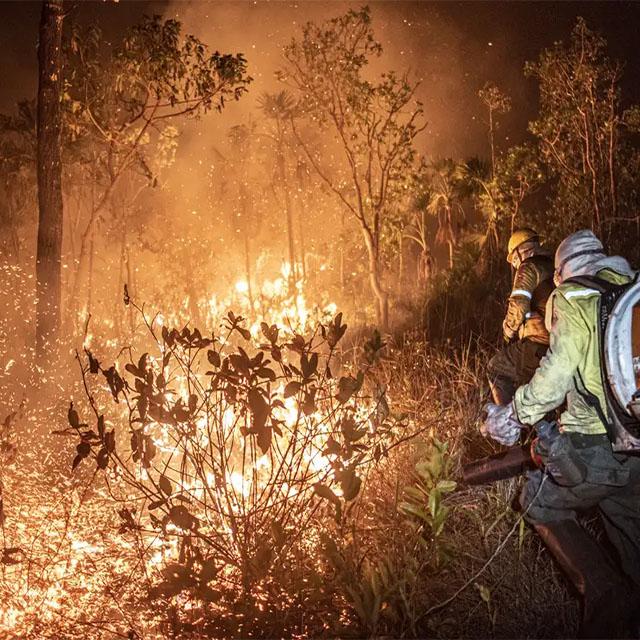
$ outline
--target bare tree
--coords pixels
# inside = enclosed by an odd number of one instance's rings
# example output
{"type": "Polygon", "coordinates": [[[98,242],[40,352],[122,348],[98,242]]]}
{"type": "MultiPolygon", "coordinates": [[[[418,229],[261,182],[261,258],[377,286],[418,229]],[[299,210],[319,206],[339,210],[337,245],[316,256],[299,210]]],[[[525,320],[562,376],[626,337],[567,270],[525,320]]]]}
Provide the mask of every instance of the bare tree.
{"type": "Polygon", "coordinates": [[[369,8],[365,7],[320,24],[309,23],[304,26],[301,39],[292,41],[284,50],[285,64],[278,76],[295,90],[299,108],[311,125],[320,129],[329,146],[337,144],[338,153],[332,171],[322,153],[305,142],[298,133],[295,121],[291,119],[292,129],[307,158],[321,179],[338,198],[359,226],[367,256],[369,283],[376,302],[377,319],[383,328],[387,328],[389,295],[384,284],[384,268],[381,255],[385,224],[396,202],[406,195],[406,186],[416,159],[413,140],[424,129],[422,105],[414,99],[418,84],[410,82],[407,75],[398,76],[395,72],[384,73],[375,84],[364,78],[364,69],[370,60],[381,55],[381,45],[374,39],[369,8]]]}
{"type": "Polygon", "coordinates": [[[454,267],[454,250],[458,243],[458,232],[456,224],[456,217],[464,216],[464,212],[460,203],[460,193],[459,166],[455,161],[449,158],[445,158],[437,161],[432,164],[429,171],[431,180],[429,198],[427,206],[427,212],[436,217],[438,226],[436,236],[437,241],[448,246],[449,260],[449,269],[454,267]]]}
{"type": "Polygon", "coordinates": [[[61,157],[61,142],[62,122],[61,109],[63,0],[45,0],[42,7],[38,49],[39,75],[37,121],[37,169],[39,213],[36,268],[37,283],[36,348],[38,355],[43,355],[58,336],[60,323],[61,281],[61,261],[63,230],[62,170],[61,157]]]}
{"type": "Polygon", "coordinates": [[[589,225],[599,234],[612,230],[604,224],[618,216],[619,194],[618,181],[622,175],[620,137],[622,118],[620,99],[621,65],[609,59],[606,54],[606,43],[602,37],[589,29],[583,19],[579,18],[567,44],[558,43],[543,52],[536,63],[529,63],[525,68],[526,73],[539,81],[541,103],[538,118],[529,125],[530,131],[538,138],[543,159],[557,182],[557,193],[552,202],[552,212],[557,220],[557,228],[564,233],[580,225],[589,225]]]}
{"type": "Polygon", "coordinates": [[[495,134],[496,124],[495,115],[508,113],[511,108],[511,99],[505,94],[493,83],[487,82],[477,94],[487,108],[488,112],[488,132],[491,154],[491,164],[492,176],[495,175],[496,165],[495,138],[495,134]]]}

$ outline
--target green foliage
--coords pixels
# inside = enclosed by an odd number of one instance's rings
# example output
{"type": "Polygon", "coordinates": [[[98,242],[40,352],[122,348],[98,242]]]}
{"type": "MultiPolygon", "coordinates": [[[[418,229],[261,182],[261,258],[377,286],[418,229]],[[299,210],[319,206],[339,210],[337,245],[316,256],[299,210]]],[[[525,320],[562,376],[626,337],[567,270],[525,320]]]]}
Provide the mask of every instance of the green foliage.
{"type": "Polygon", "coordinates": [[[490,113],[490,117],[494,113],[503,114],[508,113],[511,109],[511,99],[507,95],[503,93],[495,83],[490,82],[486,82],[482,89],[479,89],[478,96],[487,107],[490,113]]]}
{"type": "Polygon", "coordinates": [[[538,80],[540,89],[540,111],[537,119],[530,123],[529,128],[539,141],[540,153],[555,185],[552,201],[550,226],[555,240],[580,227],[591,227],[607,240],[612,230],[611,223],[620,213],[638,210],[635,201],[631,201],[620,180],[627,156],[623,143],[622,115],[620,105],[620,86],[621,66],[607,57],[605,41],[600,35],[589,29],[583,19],[579,18],[567,44],[557,43],[542,53],[536,63],[527,63],[526,74],[538,80]]]}
{"type": "Polygon", "coordinates": [[[434,162],[428,167],[427,176],[429,183],[429,196],[426,209],[429,214],[437,218],[437,225],[436,242],[447,245],[449,250],[449,268],[453,268],[453,256],[454,250],[459,240],[459,233],[458,228],[461,218],[464,218],[464,210],[461,204],[462,190],[463,184],[460,177],[458,164],[452,158],[444,158],[434,162]]]}
{"type": "Polygon", "coordinates": [[[228,100],[238,100],[246,90],[251,79],[246,74],[246,61],[242,54],[210,53],[206,45],[192,35],[181,36],[181,23],[173,19],[162,20],[159,15],[145,18],[127,33],[120,44],[104,50],[100,30],[95,26],[82,33],[75,29],[69,42],[69,53],[67,86],[69,93],[66,97],[70,112],[104,131],[124,129],[138,122],[141,126],[150,119],[163,119],[188,114],[197,115],[213,108],[220,111],[228,100]]]}
{"type": "MultiPolygon", "coordinates": [[[[456,484],[451,478],[453,466],[447,445],[434,438],[429,438],[428,443],[419,453],[421,460],[416,466],[415,483],[404,489],[403,502],[394,504],[395,516],[400,513],[407,517],[394,524],[393,540],[387,540],[386,535],[366,542],[355,526],[345,528],[332,535],[325,533],[321,537],[323,555],[334,573],[332,582],[343,596],[355,614],[362,632],[369,636],[391,633],[399,634],[401,629],[413,635],[418,635],[418,623],[424,602],[419,586],[427,574],[434,577],[450,557],[444,542],[445,530],[451,511],[443,502],[447,495],[455,489],[456,484]]],[[[385,531],[392,532],[383,525],[385,531]]]]}
{"type": "Polygon", "coordinates": [[[393,571],[391,559],[378,559],[371,561],[365,558],[359,566],[355,565],[348,552],[340,550],[335,540],[326,534],[322,536],[323,554],[336,573],[337,580],[341,585],[344,593],[357,616],[361,627],[368,635],[375,636],[377,632],[383,610],[394,589],[393,571]]]}
{"type": "Polygon", "coordinates": [[[491,154],[491,172],[492,178],[495,173],[496,167],[496,161],[495,134],[498,124],[496,120],[496,115],[508,113],[511,108],[511,100],[508,95],[504,94],[495,83],[487,82],[477,94],[488,110],[488,130],[491,154]]]}
{"type": "Polygon", "coordinates": [[[142,149],[152,134],[166,135],[165,129],[169,121],[186,116],[198,116],[213,108],[220,111],[228,100],[238,100],[246,91],[251,78],[246,75],[246,62],[242,54],[210,53],[206,45],[191,35],[181,36],[181,23],[173,19],[163,20],[158,15],[145,18],[131,29],[117,45],[107,46],[98,27],[93,26],[82,32],[75,25],[66,47],[64,107],[66,115],[66,129],[72,149],[82,157],[98,153],[99,162],[112,180],[124,170],[133,166],[152,181],[154,160],[144,155],[142,149]]]}
{"type": "Polygon", "coordinates": [[[454,269],[437,273],[424,302],[424,329],[430,342],[439,345],[447,344],[456,346],[466,344],[474,335],[492,341],[498,337],[499,323],[495,319],[501,317],[505,310],[505,302],[508,291],[510,276],[509,268],[503,256],[497,255],[491,278],[482,275],[478,270],[482,248],[479,243],[470,241],[459,247],[454,255],[454,269]]]}
{"type": "Polygon", "coordinates": [[[409,540],[406,547],[400,545],[401,553],[385,553],[384,544],[379,548],[373,548],[361,559],[358,554],[358,547],[345,536],[336,538],[324,533],[321,538],[323,556],[333,573],[332,583],[349,605],[355,615],[360,631],[368,636],[375,636],[388,632],[397,633],[399,628],[407,628],[416,636],[415,624],[419,617],[419,609],[416,600],[416,588],[423,574],[422,550],[417,551],[414,540],[409,540]]]}
{"type": "Polygon", "coordinates": [[[451,479],[453,462],[451,457],[448,453],[448,444],[433,437],[427,445],[423,459],[415,465],[416,481],[414,485],[405,487],[405,500],[399,506],[399,510],[417,520],[421,535],[425,542],[430,544],[434,556],[433,561],[437,566],[447,559],[448,555],[445,547],[441,542],[441,538],[450,510],[443,502],[444,497],[456,489],[456,482],[451,479]]]}
{"type": "Polygon", "coordinates": [[[539,157],[538,149],[534,146],[529,144],[522,144],[510,148],[498,159],[495,180],[495,186],[496,194],[495,198],[498,217],[509,221],[508,233],[512,232],[516,227],[525,225],[525,220],[538,219],[543,226],[545,221],[537,211],[523,211],[522,208],[526,200],[541,188],[546,178],[545,168],[539,157]]]}

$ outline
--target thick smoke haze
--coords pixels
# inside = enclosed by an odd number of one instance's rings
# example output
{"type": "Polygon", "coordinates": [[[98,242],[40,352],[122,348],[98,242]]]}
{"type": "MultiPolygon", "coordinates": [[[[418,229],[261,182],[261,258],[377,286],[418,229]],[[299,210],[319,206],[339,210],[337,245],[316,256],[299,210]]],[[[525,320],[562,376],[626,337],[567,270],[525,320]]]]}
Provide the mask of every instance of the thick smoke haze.
{"type": "MultiPolygon", "coordinates": [[[[384,48],[379,68],[407,69],[423,81],[419,98],[424,102],[429,126],[422,138],[423,149],[427,154],[454,156],[486,153],[486,140],[481,107],[477,99],[477,90],[488,80],[495,82],[512,96],[513,108],[502,124],[502,134],[510,139],[521,138],[525,133],[527,119],[535,112],[536,93],[534,85],[523,78],[523,62],[536,58],[541,49],[560,39],[565,39],[576,17],[581,14],[607,38],[612,56],[625,60],[627,82],[624,86],[628,100],[635,99],[640,90],[630,79],[640,64],[640,55],[626,26],[640,19],[640,5],[632,2],[545,2],[525,3],[491,2],[371,2],[375,31],[384,48]]],[[[305,21],[326,19],[363,4],[355,2],[174,2],[145,2],[126,0],[119,3],[71,3],[70,10],[79,23],[99,22],[106,39],[115,38],[144,14],[157,13],[182,20],[185,32],[194,33],[215,49],[245,53],[254,82],[250,93],[240,104],[227,110],[224,120],[211,124],[211,117],[205,127],[227,127],[253,109],[261,91],[276,89],[273,75],[279,64],[281,47],[297,34],[305,21]]],[[[0,35],[9,57],[3,68],[0,108],[5,113],[17,100],[35,95],[37,73],[35,44],[41,3],[28,1],[0,3],[0,35]]]]}
{"type": "Polygon", "coordinates": [[[640,318],[627,266],[640,267],[640,2],[254,0],[0,0],[0,603],[0,638],[201,640],[205,638],[567,638],[636,637],[640,579],[640,530],[640,468],[611,451],[605,431],[625,445],[635,434],[633,389],[640,386],[640,318]],[[552,294],[555,248],[579,229],[592,229],[614,260],[588,263],[620,298],[613,311],[621,331],[603,330],[593,294],[604,282],[571,283],[552,294]],[[537,460],[534,468],[536,426],[543,450],[561,447],[579,478],[568,488],[537,460]],[[616,352],[620,372],[598,362],[598,338],[625,335],[616,352]],[[580,382],[601,407],[581,404],[572,375],[580,382]],[[607,476],[605,488],[591,481],[590,459],[607,476]],[[588,517],[584,540],[575,512],[584,506],[588,517]],[[621,563],[616,572],[610,552],[618,541],[621,563]],[[609,408],[621,431],[600,418],[609,408]],[[536,79],[524,75],[527,61],[535,63],[536,79]],[[606,523],[593,518],[597,496],[606,523]],[[544,331],[545,304],[555,321],[544,331]],[[514,514],[518,486],[526,500],[514,514]]]}
{"type": "MultiPolygon", "coordinates": [[[[477,94],[486,81],[494,82],[512,97],[513,109],[500,119],[497,141],[498,147],[520,142],[526,137],[527,123],[534,115],[537,107],[536,84],[524,77],[523,68],[526,60],[535,60],[542,49],[567,36],[578,14],[592,19],[609,39],[613,57],[624,57],[631,76],[640,59],[627,40],[606,33],[624,28],[624,16],[640,17],[640,6],[629,3],[617,3],[615,12],[608,3],[486,3],[372,2],[371,7],[375,33],[383,47],[383,55],[370,67],[373,75],[388,69],[408,72],[421,83],[417,97],[423,104],[428,125],[417,141],[419,151],[427,157],[454,157],[487,156],[486,117],[477,94]]],[[[211,117],[187,127],[182,136],[176,171],[171,175],[171,185],[181,193],[181,205],[198,212],[208,200],[212,172],[224,171],[224,164],[212,147],[226,155],[226,132],[230,126],[259,119],[258,102],[263,93],[281,90],[274,76],[281,64],[282,46],[299,35],[306,20],[320,22],[362,5],[354,2],[178,2],[170,3],[164,10],[165,17],[174,17],[183,23],[185,32],[193,33],[218,50],[245,53],[253,81],[248,94],[238,103],[229,105],[222,118],[211,117]]],[[[631,98],[638,90],[630,82],[625,94],[631,98]]]]}
{"type": "MultiPolygon", "coordinates": [[[[640,56],[627,27],[640,17],[640,3],[371,2],[374,31],[383,48],[383,55],[370,66],[372,76],[385,70],[406,71],[421,84],[416,97],[423,103],[427,126],[415,143],[420,153],[428,158],[489,156],[485,114],[477,94],[486,81],[494,82],[512,98],[513,109],[500,118],[496,139],[498,149],[523,140],[527,135],[527,122],[536,115],[537,85],[524,77],[523,66],[558,39],[566,39],[577,16],[582,15],[607,38],[612,57],[626,60],[626,70],[623,88],[626,101],[637,100],[640,88],[633,80],[640,65],[640,56]]],[[[125,31],[146,13],[179,19],[185,33],[193,33],[215,51],[245,54],[253,82],[239,102],[227,104],[222,114],[208,113],[198,120],[178,123],[180,134],[175,164],[162,178],[163,191],[146,198],[142,208],[148,217],[158,204],[176,225],[168,235],[156,227],[148,243],[175,243],[186,237],[211,244],[212,257],[231,257],[226,273],[216,273],[221,290],[230,287],[238,276],[243,231],[237,223],[235,236],[229,237],[229,222],[238,212],[215,191],[230,172],[229,159],[242,163],[227,134],[232,126],[264,122],[258,105],[263,92],[277,92],[283,88],[274,76],[282,61],[282,47],[299,35],[306,20],[320,22],[361,6],[362,2],[143,2],[126,0],[122,2],[69,2],[69,23],[100,25],[106,42],[118,42],[125,31]]],[[[35,97],[37,82],[36,47],[40,2],[9,2],[0,4],[0,34],[8,56],[3,66],[0,111],[13,112],[17,100],[35,97]]],[[[311,249],[322,252],[322,240],[339,214],[318,209],[323,204],[304,196],[295,204],[303,213],[316,245],[311,249]]],[[[263,229],[274,263],[284,260],[286,251],[280,216],[271,215],[271,235],[263,229]]],[[[257,174],[271,171],[247,160],[242,170],[249,189],[260,190],[257,174]]],[[[198,275],[208,281],[214,276],[198,275]]]]}

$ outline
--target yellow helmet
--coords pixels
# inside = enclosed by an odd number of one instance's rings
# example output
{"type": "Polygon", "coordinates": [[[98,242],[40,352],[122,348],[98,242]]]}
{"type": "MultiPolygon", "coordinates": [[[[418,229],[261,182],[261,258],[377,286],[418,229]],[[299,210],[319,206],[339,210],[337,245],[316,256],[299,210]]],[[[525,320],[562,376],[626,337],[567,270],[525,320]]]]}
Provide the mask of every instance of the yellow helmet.
{"type": "Polygon", "coordinates": [[[522,228],[524,229],[519,229],[513,232],[508,242],[508,250],[507,261],[511,262],[515,251],[523,244],[530,241],[539,241],[540,239],[538,234],[535,230],[528,228],[522,228]]]}

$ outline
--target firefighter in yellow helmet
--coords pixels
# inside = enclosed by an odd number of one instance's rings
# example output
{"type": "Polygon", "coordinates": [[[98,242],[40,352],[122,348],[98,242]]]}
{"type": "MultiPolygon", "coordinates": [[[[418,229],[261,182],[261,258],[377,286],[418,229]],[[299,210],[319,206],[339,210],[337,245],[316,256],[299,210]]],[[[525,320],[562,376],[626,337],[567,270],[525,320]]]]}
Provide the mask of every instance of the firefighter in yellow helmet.
{"type": "Polygon", "coordinates": [[[553,259],[542,245],[538,234],[533,229],[525,228],[514,231],[509,240],[507,260],[515,270],[512,289],[509,296],[507,312],[503,322],[503,335],[507,345],[492,358],[488,365],[488,376],[494,404],[505,405],[510,403],[517,388],[530,380],[549,345],[549,334],[544,323],[546,302],[554,287],[553,280],[553,259]]]}
{"type": "Polygon", "coordinates": [[[558,423],[546,437],[546,444],[539,442],[535,447],[546,468],[529,472],[521,497],[525,517],[534,527],[555,559],[583,598],[583,617],[580,637],[601,638],[637,638],[640,606],[640,457],[637,452],[614,452],[608,433],[613,423],[607,400],[599,332],[602,293],[576,278],[594,278],[612,285],[627,284],[638,276],[623,257],[607,255],[600,240],[589,230],[579,230],[562,241],[555,254],[555,288],[549,300],[546,319],[550,332],[550,347],[530,381],[517,389],[512,402],[505,406],[487,405],[487,418],[481,428],[482,433],[507,446],[515,445],[523,426],[535,426],[549,412],[567,403],[558,423]],[[596,508],[602,513],[604,529],[618,560],[578,522],[578,514],[596,508]]]}

